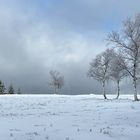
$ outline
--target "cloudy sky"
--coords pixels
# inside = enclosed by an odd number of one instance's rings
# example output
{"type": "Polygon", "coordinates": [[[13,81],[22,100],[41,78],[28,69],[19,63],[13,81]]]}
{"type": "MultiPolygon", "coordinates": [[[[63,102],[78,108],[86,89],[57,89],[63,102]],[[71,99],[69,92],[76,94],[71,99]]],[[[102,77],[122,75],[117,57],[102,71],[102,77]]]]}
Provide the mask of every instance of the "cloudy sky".
{"type": "Polygon", "coordinates": [[[90,61],[97,54],[101,52],[107,48],[105,40],[107,34],[112,30],[117,30],[121,28],[121,23],[126,17],[133,16],[140,11],[140,0],[67,0],[0,0],[0,79],[5,82],[6,86],[12,83],[16,89],[20,87],[24,93],[51,93],[52,91],[48,84],[50,79],[49,74],[49,70],[58,70],[65,76],[65,86],[63,90],[63,93],[69,94],[97,92],[100,87],[98,83],[86,77],[86,75],[90,61]]]}

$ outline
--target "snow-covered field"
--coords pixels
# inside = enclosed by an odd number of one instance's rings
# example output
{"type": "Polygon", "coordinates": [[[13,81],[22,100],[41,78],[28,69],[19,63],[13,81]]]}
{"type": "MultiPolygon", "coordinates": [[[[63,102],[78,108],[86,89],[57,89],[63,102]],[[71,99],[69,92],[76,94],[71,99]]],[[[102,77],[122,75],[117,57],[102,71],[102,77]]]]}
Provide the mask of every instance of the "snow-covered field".
{"type": "MultiPolygon", "coordinates": [[[[121,99],[117,100],[103,100],[102,96],[92,95],[71,96],[53,95],[16,95],[12,96],[8,95],[3,95],[5,96],[0,96],[0,140],[119,140],[140,140],[140,102],[132,102],[133,96],[121,96],[121,99]]],[[[110,98],[114,98],[111,95],[110,98]]]]}

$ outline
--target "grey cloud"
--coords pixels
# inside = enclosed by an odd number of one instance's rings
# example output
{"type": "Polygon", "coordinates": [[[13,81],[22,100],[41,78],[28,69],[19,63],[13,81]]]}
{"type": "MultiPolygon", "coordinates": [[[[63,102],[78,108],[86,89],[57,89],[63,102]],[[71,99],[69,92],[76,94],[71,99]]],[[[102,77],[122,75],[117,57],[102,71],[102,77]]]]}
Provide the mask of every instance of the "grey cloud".
{"type": "Polygon", "coordinates": [[[91,79],[87,78],[86,74],[87,72],[89,63],[96,54],[101,52],[106,48],[104,40],[106,36],[106,30],[111,30],[112,27],[118,28],[122,19],[128,15],[132,15],[139,10],[137,5],[140,3],[138,0],[126,2],[128,1],[118,1],[112,0],[106,1],[78,0],[66,1],[62,0],[58,1],[54,0],[46,2],[42,0],[41,1],[13,0],[12,2],[9,0],[2,0],[0,3],[0,20],[1,18],[0,27],[0,78],[8,85],[12,82],[16,88],[21,87],[24,93],[51,93],[52,91],[49,85],[49,70],[54,69],[59,70],[65,77],[66,84],[62,92],[66,94],[75,94],[82,93],[99,92],[100,86],[97,82],[91,79]],[[129,13],[125,12],[124,7],[129,9],[129,13]]]}

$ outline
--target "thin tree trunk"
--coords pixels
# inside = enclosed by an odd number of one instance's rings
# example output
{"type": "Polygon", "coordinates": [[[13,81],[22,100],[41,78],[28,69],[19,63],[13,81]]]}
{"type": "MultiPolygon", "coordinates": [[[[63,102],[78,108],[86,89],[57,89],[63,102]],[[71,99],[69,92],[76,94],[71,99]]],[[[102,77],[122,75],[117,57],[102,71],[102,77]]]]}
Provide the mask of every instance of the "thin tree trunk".
{"type": "Polygon", "coordinates": [[[120,94],[120,81],[118,79],[117,84],[117,95],[116,99],[118,99],[120,94]]]}
{"type": "Polygon", "coordinates": [[[105,83],[104,81],[102,85],[103,87],[103,93],[104,99],[107,99],[105,91],[105,83]]]}
{"type": "Polygon", "coordinates": [[[133,78],[133,82],[134,90],[134,99],[135,101],[139,101],[138,97],[137,96],[137,85],[136,78],[133,78]]]}
{"type": "Polygon", "coordinates": [[[57,89],[55,85],[54,88],[54,94],[57,94],[57,89]]]}
{"type": "Polygon", "coordinates": [[[134,74],[133,79],[134,93],[134,99],[135,101],[139,101],[138,97],[137,96],[137,85],[136,72],[136,62],[135,60],[134,67],[134,74]]]}

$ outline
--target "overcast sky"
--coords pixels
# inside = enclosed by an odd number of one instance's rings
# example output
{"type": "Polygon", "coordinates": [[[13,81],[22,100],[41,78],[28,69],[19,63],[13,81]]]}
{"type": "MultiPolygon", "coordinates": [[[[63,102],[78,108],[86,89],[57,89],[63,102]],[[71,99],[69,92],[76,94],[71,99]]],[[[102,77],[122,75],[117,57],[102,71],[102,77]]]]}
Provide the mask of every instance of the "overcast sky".
{"type": "Polygon", "coordinates": [[[52,91],[48,84],[50,79],[49,74],[49,70],[58,70],[65,76],[65,86],[62,92],[68,94],[97,92],[99,88],[99,84],[91,79],[87,78],[86,74],[88,69],[89,63],[94,56],[107,48],[105,40],[107,34],[112,30],[117,30],[121,28],[121,24],[123,20],[140,12],[140,0],[0,0],[0,78],[7,86],[12,83],[16,89],[20,87],[24,93],[50,93],[52,91]]]}

